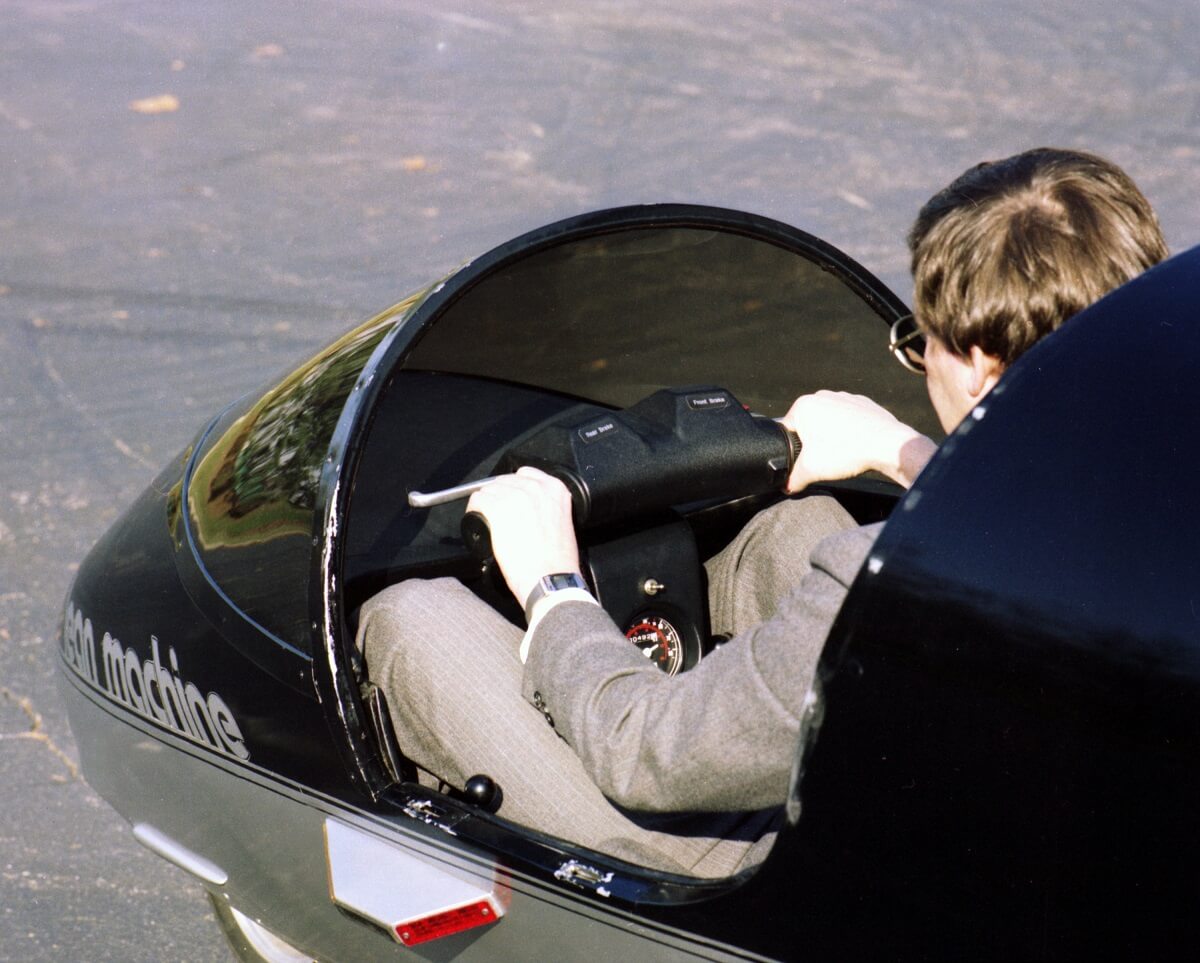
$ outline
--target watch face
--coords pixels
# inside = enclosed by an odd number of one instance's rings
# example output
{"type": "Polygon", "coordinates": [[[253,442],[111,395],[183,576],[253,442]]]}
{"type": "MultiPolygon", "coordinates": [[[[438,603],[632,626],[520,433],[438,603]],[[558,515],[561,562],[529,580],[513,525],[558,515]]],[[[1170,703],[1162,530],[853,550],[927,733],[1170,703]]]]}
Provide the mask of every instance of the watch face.
{"type": "Polygon", "coordinates": [[[589,591],[587,584],[578,573],[554,573],[542,577],[531,592],[525,603],[525,612],[527,620],[531,617],[533,606],[541,598],[556,591],[564,589],[577,588],[589,591]]]}

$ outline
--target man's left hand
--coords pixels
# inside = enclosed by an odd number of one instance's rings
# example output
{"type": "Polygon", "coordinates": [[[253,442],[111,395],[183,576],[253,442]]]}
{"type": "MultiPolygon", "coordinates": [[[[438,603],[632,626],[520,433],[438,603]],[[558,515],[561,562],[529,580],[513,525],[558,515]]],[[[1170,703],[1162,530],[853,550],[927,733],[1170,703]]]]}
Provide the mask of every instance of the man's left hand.
{"type": "Polygon", "coordinates": [[[874,401],[861,395],[824,390],[797,398],[782,422],[799,436],[803,446],[788,480],[786,491],[794,493],[815,482],[837,480],[854,477],[870,470],[878,471],[905,487],[910,486],[936,449],[936,445],[928,438],[901,422],[874,401]]]}

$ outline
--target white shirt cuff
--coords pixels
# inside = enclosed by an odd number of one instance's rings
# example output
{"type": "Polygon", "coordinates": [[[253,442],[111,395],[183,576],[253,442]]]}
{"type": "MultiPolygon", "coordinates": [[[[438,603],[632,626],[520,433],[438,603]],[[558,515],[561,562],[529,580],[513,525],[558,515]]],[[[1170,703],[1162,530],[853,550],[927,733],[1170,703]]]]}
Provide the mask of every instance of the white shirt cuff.
{"type": "Polygon", "coordinates": [[[538,599],[534,604],[527,630],[520,643],[519,654],[520,660],[523,664],[527,661],[531,640],[535,629],[548,612],[561,603],[569,601],[585,601],[595,605],[600,605],[594,596],[584,589],[576,588],[565,588],[560,590],[551,592],[538,599]]]}

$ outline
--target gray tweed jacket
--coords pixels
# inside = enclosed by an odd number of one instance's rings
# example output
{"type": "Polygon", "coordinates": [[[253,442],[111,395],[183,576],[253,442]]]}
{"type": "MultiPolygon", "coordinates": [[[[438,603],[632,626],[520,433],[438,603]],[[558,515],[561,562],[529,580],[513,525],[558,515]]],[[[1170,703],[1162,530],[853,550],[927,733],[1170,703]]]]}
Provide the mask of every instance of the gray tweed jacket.
{"type": "Polygon", "coordinates": [[[543,710],[576,753],[602,792],[618,805],[641,811],[730,811],[775,807],[785,801],[805,703],[823,644],[850,585],[862,565],[881,527],[874,525],[828,536],[812,551],[812,569],[769,620],[725,643],[686,673],[670,678],[641,656],[602,609],[584,602],[564,602],[550,611],[535,630],[523,679],[523,696],[543,710]]]}

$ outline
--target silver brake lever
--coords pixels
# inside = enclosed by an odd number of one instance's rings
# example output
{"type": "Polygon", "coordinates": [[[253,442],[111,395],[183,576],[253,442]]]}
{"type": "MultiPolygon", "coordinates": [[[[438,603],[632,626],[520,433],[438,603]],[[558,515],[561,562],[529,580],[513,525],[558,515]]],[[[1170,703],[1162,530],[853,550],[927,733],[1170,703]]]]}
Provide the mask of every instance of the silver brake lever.
{"type": "Polygon", "coordinates": [[[487,477],[439,491],[426,493],[411,490],[408,495],[408,503],[411,507],[421,509],[428,508],[467,498],[475,492],[496,480],[496,476],[487,477]]]}

